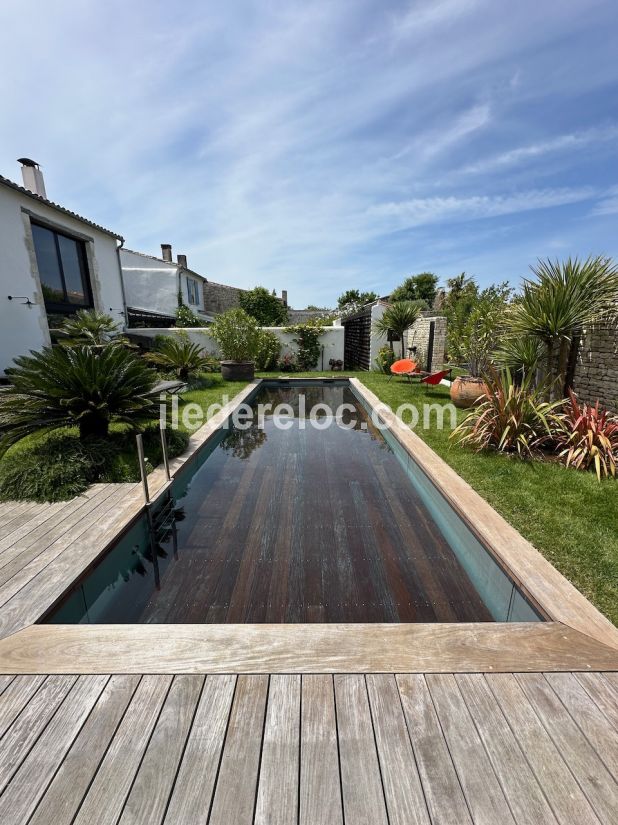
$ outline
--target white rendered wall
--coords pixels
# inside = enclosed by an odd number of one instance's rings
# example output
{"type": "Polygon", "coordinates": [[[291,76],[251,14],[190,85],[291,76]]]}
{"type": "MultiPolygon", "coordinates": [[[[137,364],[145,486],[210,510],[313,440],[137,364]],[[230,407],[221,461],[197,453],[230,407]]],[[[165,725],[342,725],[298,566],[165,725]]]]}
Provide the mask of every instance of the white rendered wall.
{"type": "Polygon", "coordinates": [[[371,325],[372,323],[370,342],[370,370],[377,370],[376,361],[380,347],[388,345],[387,335],[379,334],[374,331],[374,323],[381,318],[388,306],[386,303],[377,303],[372,306],[371,311],[371,325]]]}
{"type": "MultiPolygon", "coordinates": [[[[178,305],[178,264],[158,260],[127,250],[122,249],[120,253],[125,287],[127,306],[171,316],[175,316],[178,305]]],[[[204,310],[203,285],[204,279],[195,278],[199,284],[198,295],[200,304],[188,304],[187,275],[184,269],[181,273],[181,286],[183,301],[192,311],[199,312],[204,310]]]]}
{"type": "Polygon", "coordinates": [[[51,227],[85,241],[95,308],[111,312],[121,326],[124,322],[123,314],[124,306],[121,279],[117,253],[117,242],[115,238],[33,199],[22,193],[0,184],[0,376],[16,357],[51,344],[34,249],[29,217],[37,218],[51,227]],[[9,301],[7,295],[26,296],[33,302],[34,306],[25,306],[22,300],[9,301]]]}
{"type": "MultiPolygon", "coordinates": [[[[329,370],[329,359],[343,360],[344,354],[344,328],[340,326],[325,327],[324,333],[320,336],[319,343],[324,346],[324,354],[323,358],[324,370],[329,370]]],[[[191,341],[199,345],[208,352],[218,356],[218,347],[208,333],[208,328],[183,328],[183,332],[187,333],[191,341]]],[[[280,358],[289,353],[294,354],[298,348],[293,342],[294,334],[285,332],[284,328],[268,327],[267,329],[278,335],[282,344],[280,358]]],[[[179,328],[143,328],[130,330],[131,335],[137,335],[149,338],[153,338],[159,335],[174,335],[179,333],[179,328]]],[[[314,370],[321,370],[322,356],[321,354],[318,363],[314,370]]]]}

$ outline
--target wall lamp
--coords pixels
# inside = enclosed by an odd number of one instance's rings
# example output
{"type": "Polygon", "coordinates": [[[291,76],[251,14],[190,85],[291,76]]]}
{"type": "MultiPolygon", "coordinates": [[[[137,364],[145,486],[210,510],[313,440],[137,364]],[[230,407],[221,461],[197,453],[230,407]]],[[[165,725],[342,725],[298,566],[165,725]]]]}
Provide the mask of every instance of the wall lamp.
{"type": "Polygon", "coordinates": [[[23,304],[24,305],[31,306],[35,304],[26,296],[15,296],[9,295],[8,298],[9,301],[16,300],[21,300],[23,304]]]}

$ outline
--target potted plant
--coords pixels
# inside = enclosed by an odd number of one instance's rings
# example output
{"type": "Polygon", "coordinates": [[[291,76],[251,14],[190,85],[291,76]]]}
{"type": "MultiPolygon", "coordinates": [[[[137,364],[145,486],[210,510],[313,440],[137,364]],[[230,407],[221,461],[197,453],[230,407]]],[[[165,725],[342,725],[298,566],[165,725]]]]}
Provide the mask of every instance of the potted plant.
{"type": "Polygon", "coordinates": [[[208,332],[212,339],[218,344],[221,355],[221,373],[224,380],[239,381],[250,381],[254,379],[255,365],[254,361],[260,344],[260,328],[255,319],[241,308],[231,309],[217,317],[208,328],[208,332]]]}
{"type": "Polygon", "coordinates": [[[451,385],[450,392],[451,399],[457,407],[468,408],[486,397],[487,387],[483,377],[490,367],[492,354],[495,349],[504,325],[504,317],[511,292],[505,284],[497,287],[491,287],[481,293],[462,330],[460,344],[460,350],[468,365],[469,374],[455,378],[451,385]]]}

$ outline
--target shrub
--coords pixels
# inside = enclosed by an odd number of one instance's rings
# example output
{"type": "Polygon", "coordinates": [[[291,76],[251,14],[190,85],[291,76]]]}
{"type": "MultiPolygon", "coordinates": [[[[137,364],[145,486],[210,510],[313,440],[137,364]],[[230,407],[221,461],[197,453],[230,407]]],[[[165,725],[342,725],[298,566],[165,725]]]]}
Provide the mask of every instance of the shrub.
{"type": "Polygon", "coordinates": [[[196,375],[207,366],[208,360],[203,354],[200,346],[191,342],[186,333],[181,331],[173,337],[159,336],[155,343],[156,349],[145,356],[152,363],[175,375],[179,379],[185,380],[192,376],[196,375]]]}
{"type": "Polygon", "coordinates": [[[186,305],[180,304],[176,311],[176,327],[185,328],[199,328],[204,326],[204,322],[197,317],[186,305]]]}
{"type": "Polygon", "coordinates": [[[553,414],[562,402],[549,403],[542,400],[541,390],[533,387],[529,375],[518,385],[514,383],[509,368],[501,372],[492,370],[486,379],[485,399],[472,409],[452,433],[451,438],[460,444],[471,446],[478,451],[493,448],[503,452],[514,452],[521,458],[530,458],[539,452],[541,447],[549,443],[553,434],[553,414]]]}
{"type": "Polygon", "coordinates": [[[41,430],[53,430],[69,426],[78,426],[82,439],[90,436],[105,437],[112,421],[135,425],[142,424],[156,417],[158,410],[156,402],[151,393],[156,381],[156,373],[131,352],[121,347],[108,347],[98,350],[88,347],[67,348],[58,347],[15,359],[16,366],[6,370],[13,385],[0,389],[0,452],[25,436],[41,430]]]}
{"type": "Polygon", "coordinates": [[[598,479],[610,476],[615,477],[618,458],[618,417],[601,408],[598,400],[594,406],[585,403],[580,405],[574,393],[569,389],[569,399],[564,406],[562,413],[554,417],[556,425],[555,440],[565,465],[584,470],[594,467],[598,479]]]}
{"type": "Polygon", "coordinates": [[[377,358],[375,360],[376,367],[382,372],[386,374],[390,374],[390,367],[395,362],[396,358],[394,351],[388,346],[384,346],[379,349],[377,358]]]}
{"type": "MultiPolygon", "coordinates": [[[[0,500],[32,500],[42,502],[51,502],[67,500],[83,493],[90,484],[98,482],[139,482],[140,475],[136,452],[134,433],[112,433],[108,439],[89,438],[82,441],[75,433],[65,431],[52,433],[34,442],[17,446],[0,461],[0,500]]],[[[143,436],[149,469],[163,461],[158,428],[148,428],[143,436]]],[[[173,457],[182,453],[188,445],[189,437],[187,433],[176,430],[167,430],[168,455],[173,457]]]]}
{"type": "Polygon", "coordinates": [[[241,291],[239,295],[239,303],[241,308],[254,318],[262,326],[281,326],[288,322],[288,312],[286,307],[279,298],[272,294],[264,287],[257,286],[253,290],[241,291]]]}
{"type": "Polygon", "coordinates": [[[281,343],[277,334],[269,330],[260,330],[258,342],[258,346],[255,358],[255,363],[257,371],[269,371],[274,369],[277,363],[281,347],[281,343]]]}
{"type": "Polygon", "coordinates": [[[258,350],[260,334],[260,330],[256,320],[241,308],[234,308],[218,316],[210,326],[208,332],[219,346],[223,360],[239,362],[250,361],[254,359],[258,350]]]}
{"type": "Polygon", "coordinates": [[[301,371],[297,363],[294,355],[290,353],[286,353],[281,360],[277,363],[277,369],[283,372],[294,372],[301,371]]]}
{"type": "Polygon", "coordinates": [[[321,351],[319,340],[320,336],[324,333],[324,324],[318,320],[314,320],[301,324],[297,324],[287,328],[285,331],[294,335],[293,341],[297,346],[296,362],[300,371],[307,371],[316,367],[321,351]]]}

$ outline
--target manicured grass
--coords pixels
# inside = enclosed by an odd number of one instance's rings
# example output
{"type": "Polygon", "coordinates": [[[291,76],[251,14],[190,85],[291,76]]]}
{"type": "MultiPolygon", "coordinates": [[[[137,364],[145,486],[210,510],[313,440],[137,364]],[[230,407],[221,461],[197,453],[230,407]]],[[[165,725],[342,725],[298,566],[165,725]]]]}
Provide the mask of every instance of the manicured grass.
{"type": "MultiPolygon", "coordinates": [[[[426,431],[420,426],[414,431],[425,441],[524,536],[612,621],[618,625],[618,481],[608,480],[599,483],[592,472],[580,472],[547,462],[524,462],[512,457],[496,453],[477,453],[449,442],[450,431],[433,428],[426,431]]],[[[394,378],[389,382],[386,375],[375,373],[346,373],[355,375],[384,402],[395,410],[403,403],[437,403],[449,401],[448,389],[444,386],[428,387],[394,378]]],[[[321,373],[308,373],[304,375],[315,377],[321,373]]],[[[458,421],[465,414],[458,410],[458,421]]],[[[330,378],[337,374],[325,372],[330,378]]],[[[410,421],[411,417],[404,415],[404,420],[410,421]]]]}

